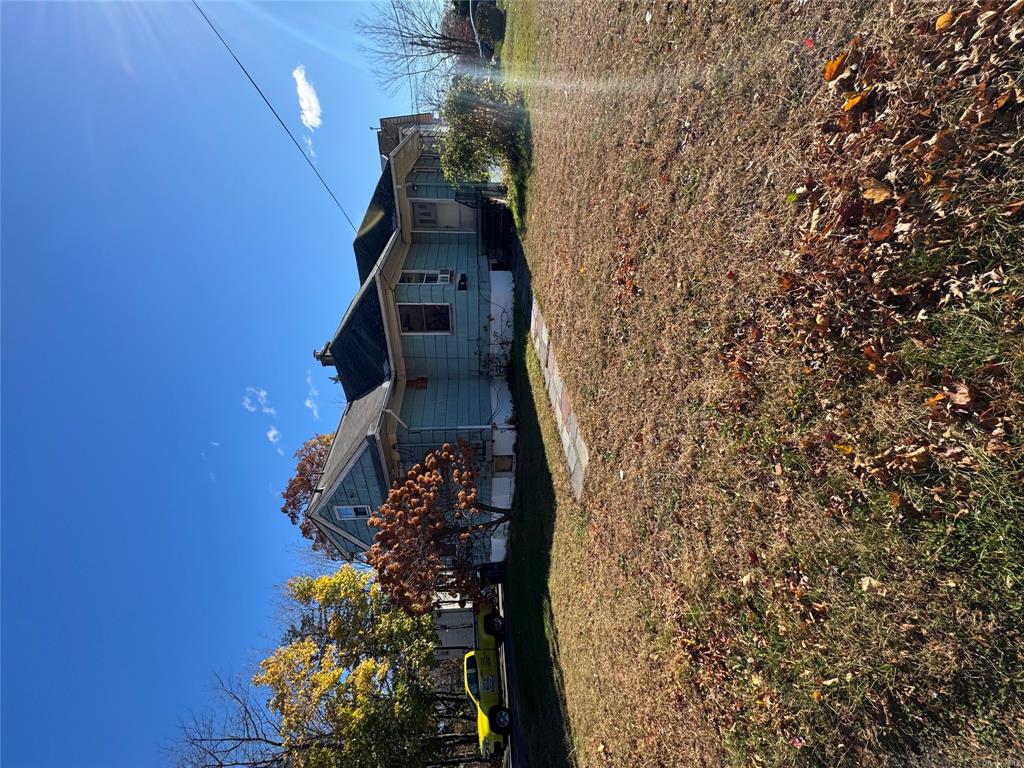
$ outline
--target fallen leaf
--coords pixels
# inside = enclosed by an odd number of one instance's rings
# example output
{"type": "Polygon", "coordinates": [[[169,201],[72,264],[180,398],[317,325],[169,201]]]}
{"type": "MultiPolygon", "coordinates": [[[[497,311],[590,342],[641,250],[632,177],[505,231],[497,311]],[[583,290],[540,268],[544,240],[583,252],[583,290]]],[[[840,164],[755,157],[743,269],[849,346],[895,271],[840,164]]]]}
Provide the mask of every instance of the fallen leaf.
{"type": "Polygon", "coordinates": [[[869,229],[868,234],[870,239],[875,242],[883,242],[893,235],[895,231],[898,218],[898,213],[894,210],[890,210],[881,223],[875,227],[869,229]]]}
{"type": "Polygon", "coordinates": [[[966,384],[958,382],[954,382],[949,386],[945,387],[945,393],[951,403],[962,406],[970,403],[974,398],[971,388],[966,384]]]}
{"type": "Polygon", "coordinates": [[[889,497],[889,501],[891,508],[895,510],[899,508],[902,502],[902,498],[900,494],[895,492],[890,492],[889,497]]]}
{"type": "Polygon", "coordinates": [[[993,106],[998,110],[1003,108],[1008,105],[1012,107],[1016,99],[1016,93],[1014,89],[1010,88],[992,102],[993,106]]]}
{"type": "Polygon", "coordinates": [[[861,104],[871,93],[873,89],[871,87],[848,98],[844,103],[842,107],[843,111],[849,111],[861,104]]]}
{"type": "Polygon", "coordinates": [[[871,202],[880,203],[892,198],[894,196],[891,187],[886,183],[870,177],[860,179],[863,197],[871,202]]]}
{"type": "Polygon", "coordinates": [[[997,454],[1006,453],[1012,450],[1011,445],[1001,438],[996,437],[988,441],[985,447],[986,452],[990,454],[997,454]]]}
{"type": "Polygon", "coordinates": [[[869,576],[865,576],[860,579],[859,584],[862,591],[869,592],[877,591],[883,585],[880,581],[869,576]]]}
{"type": "Polygon", "coordinates": [[[937,18],[935,22],[935,27],[936,31],[940,31],[948,27],[953,22],[954,16],[951,9],[937,18]]]}
{"type": "Polygon", "coordinates": [[[816,689],[816,690],[812,692],[811,697],[814,702],[820,702],[823,697],[822,691],[816,689]]]}
{"type": "Polygon", "coordinates": [[[882,357],[872,344],[863,346],[863,355],[870,361],[878,363],[878,362],[882,362],[882,357]]]}
{"type": "Polygon", "coordinates": [[[982,375],[986,375],[994,377],[1001,377],[1007,375],[1006,363],[991,361],[985,363],[978,368],[978,373],[982,375]]]}
{"type": "Polygon", "coordinates": [[[827,63],[824,70],[824,79],[827,83],[832,81],[843,71],[849,52],[845,52],[827,63]]]}
{"type": "Polygon", "coordinates": [[[851,446],[843,444],[838,444],[834,446],[836,450],[845,455],[850,455],[855,451],[851,446]]]}

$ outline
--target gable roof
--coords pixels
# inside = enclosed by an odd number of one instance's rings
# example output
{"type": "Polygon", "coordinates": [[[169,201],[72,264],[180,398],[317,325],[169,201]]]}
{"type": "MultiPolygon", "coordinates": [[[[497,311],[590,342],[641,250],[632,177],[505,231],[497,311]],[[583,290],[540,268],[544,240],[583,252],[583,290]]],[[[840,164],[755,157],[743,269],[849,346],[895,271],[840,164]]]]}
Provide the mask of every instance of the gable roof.
{"type": "MultiPolygon", "coordinates": [[[[306,514],[343,555],[349,559],[365,550],[368,545],[332,519],[329,509],[329,505],[345,475],[346,471],[365,450],[369,450],[375,467],[379,466],[376,447],[377,433],[383,411],[387,404],[391,388],[390,379],[358,399],[348,403],[340,421],[319,481],[306,514]]],[[[382,493],[386,492],[383,471],[378,469],[382,493]]]]}
{"type": "Polygon", "coordinates": [[[360,288],[349,307],[329,345],[331,359],[336,369],[347,400],[351,403],[366,395],[383,382],[390,379],[392,367],[384,325],[384,320],[375,276],[371,276],[360,288]]]}
{"type": "Polygon", "coordinates": [[[387,161],[374,191],[353,245],[360,282],[366,281],[384,250],[392,234],[398,227],[399,223],[396,208],[395,193],[390,160],[387,161]]]}
{"type": "Polygon", "coordinates": [[[375,440],[378,426],[390,392],[389,380],[358,399],[349,402],[341,418],[316,491],[310,505],[310,512],[314,511],[323,500],[331,496],[344,470],[368,440],[375,440]]]}

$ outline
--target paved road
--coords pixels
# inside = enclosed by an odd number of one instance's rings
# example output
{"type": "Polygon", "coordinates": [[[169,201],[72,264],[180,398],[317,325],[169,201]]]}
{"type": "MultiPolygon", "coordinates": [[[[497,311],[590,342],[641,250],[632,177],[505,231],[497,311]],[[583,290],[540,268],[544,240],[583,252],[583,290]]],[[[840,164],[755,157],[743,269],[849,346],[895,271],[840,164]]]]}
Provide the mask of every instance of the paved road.
{"type": "Polygon", "coordinates": [[[524,753],[521,747],[526,743],[522,727],[517,698],[517,680],[514,659],[514,645],[508,617],[505,610],[503,585],[498,585],[498,592],[499,612],[506,620],[505,639],[499,654],[504,684],[505,705],[510,710],[512,717],[512,731],[510,735],[510,745],[504,763],[505,768],[528,768],[524,753]]]}

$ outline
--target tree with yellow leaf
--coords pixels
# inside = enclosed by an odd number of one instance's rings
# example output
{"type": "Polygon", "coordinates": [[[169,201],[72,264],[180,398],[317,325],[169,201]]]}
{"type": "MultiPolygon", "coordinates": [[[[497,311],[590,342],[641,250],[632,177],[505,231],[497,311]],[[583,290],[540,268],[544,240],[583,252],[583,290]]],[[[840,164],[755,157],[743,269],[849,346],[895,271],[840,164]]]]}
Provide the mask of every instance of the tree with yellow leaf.
{"type": "Polygon", "coordinates": [[[257,689],[221,684],[221,692],[228,706],[224,718],[201,717],[183,726],[183,748],[177,751],[181,768],[226,768],[231,765],[250,768],[361,768],[422,767],[445,764],[444,749],[467,740],[450,738],[430,677],[435,637],[430,617],[412,617],[392,605],[370,573],[347,564],[334,573],[317,577],[298,577],[287,582],[286,593],[290,623],[280,646],[261,662],[251,682],[257,689]]]}

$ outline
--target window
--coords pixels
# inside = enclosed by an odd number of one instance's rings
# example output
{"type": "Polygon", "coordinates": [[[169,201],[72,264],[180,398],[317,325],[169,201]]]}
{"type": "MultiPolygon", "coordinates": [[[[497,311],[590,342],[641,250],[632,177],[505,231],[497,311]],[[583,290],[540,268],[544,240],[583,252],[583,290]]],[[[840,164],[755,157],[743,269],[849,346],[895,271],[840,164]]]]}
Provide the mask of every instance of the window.
{"type": "Polygon", "coordinates": [[[451,319],[450,306],[446,304],[398,304],[398,309],[402,334],[408,334],[451,333],[451,319]]]}
{"type": "Polygon", "coordinates": [[[334,507],[335,517],[339,520],[359,518],[367,518],[369,515],[369,507],[363,505],[349,506],[338,506],[334,507]]]}
{"type": "Polygon", "coordinates": [[[432,202],[415,201],[412,205],[413,209],[413,227],[416,229],[436,229],[438,225],[438,217],[437,204],[432,202]]]}
{"type": "Polygon", "coordinates": [[[495,455],[493,459],[494,463],[494,473],[512,472],[513,468],[513,455],[495,455]]]}
{"type": "Polygon", "coordinates": [[[406,270],[402,272],[399,281],[400,283],[409,284],[447,284],[451,282],[453,271],[446,269],[441,270],[406,270]]]}
{"type": "Polygon", "coordinates": [[[466,685],[472,696],[478,699],[479,697],[478,676],[476,660],[474,656],[471,656],[465,660],[466,685]]]}

